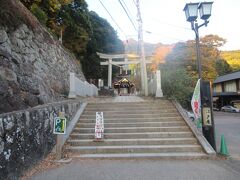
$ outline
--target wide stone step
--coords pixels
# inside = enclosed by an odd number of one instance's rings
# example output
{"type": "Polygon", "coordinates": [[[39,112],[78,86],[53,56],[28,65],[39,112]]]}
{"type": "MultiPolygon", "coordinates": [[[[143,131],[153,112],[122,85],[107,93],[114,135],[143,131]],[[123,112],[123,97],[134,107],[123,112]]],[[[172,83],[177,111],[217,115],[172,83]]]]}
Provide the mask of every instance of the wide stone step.
{"type": "Polygon", "coordinates": [[[109,109],[120,110],[118,109],[124,110],[128,109],[128,108],[133,110],[136,109],[142,109],[146,108],[147,110],[147,108],[152,109],[168,109],[173,108],[175,107],[171,104],[159,105],[134,105],[128,106],[130,105],[125,105],[117,106],[113,104],[114,105],[107,105],[103,104],[101,105],[89,106],[89,104],[86,108],[88,109],[86,110],[91,109],[105,109],[103,108],[109,109]]]}
{"type": "Polygon", "coordinates": [[[98,158],[109,158],[150,157],[167,158],[171,157],[175,158],[180,157],[188,158],[207,157],[198,141],[180,114],[172,103],[167,100],[161,100],[159,101],[129,102],[107,103],[90,103],[88,104],[76,125],[66,144],[65,149],[69,157],[98,158]],[[100,142],[96,142],[94,138],[94,128],[96,120],[96,112],[103,112],[104,120],[104,139],[100,142]]]}
{"type": "Polygon", "coordinates": [[[208,158],[208,157],[205,153],[197,152],[168,152],[166,153],[120,153],[122,154],[117,153],[111,154],[113,153],[103,154],[83,154],[73,153],[69,155],[70,157],[75,158],[108,158],[112,159],[115,158],[119,159],[123,158],[135,158],[139,159],[140,158],[157,159],[163,159],[170,160],[168,159],[180,160],[184,160],[203,159],[208,158]]]}
{"type": "MultiPolygon", "coordinates": [[[[146,118],[131,118],[127,117],[121,118],[104,118],[104,123],[125,123],[129,122],[130,123],[147,122],[164,122],[179,121],[183,121],[182,117],[178,116],[173,116],[171,117],[160,117],[150,118],[152,117],[146,118]]],[[[79,122],[82,123],[95,123],[97,118],[93,117],[88,119],[82,118],[81,118],[79,122]]]]}
{"type": "MultiPolygon", "coordinates": [[[[177,126],[186,125],[185,122],[181,121],[162,122],[140,122],[127,123],[129,122],[122,123],[117,121],[114,123],[110,123],[104,122],[104,126],[105,128],[118,127],[160,127],[173,126],[177,126]]],[[[93,128],[95,127],[95,123],[83,123],[79,122],[81,123],[77,123],[75,127],[80,128],[93,128]]]]}
{"type": "MultiPolygon", "coordinates": [[[[159,107],[161,108],[150,109],[142,108],[141,109],[135,108],[126,108],[126,110],[125,110],[114,108],[105,109],[103,112],[110,113],[124,113],[128,114],[126,113],[141,112],[150,112],[146,114],[158,112],[162,113],[163,112],[167,112],[171,111],[169,112],[175,111],[176,113],[176,109],[174,108],[163,108],[159,107]]],[[[88,109],[88,108],[84,110],[84,112],[93,113],[91,112],[96,112],[95,109],[88,109]]],[[[103,108],[98,108],[101,109],[103,108]]]]}
{"type": "Polygon", "coordinates": [[[66,147],[66,150],[73,153],[89,154],[104,153],[154,153],[173,152],[201,152],[202,150],[201,146],[197,145],[146,145],[148,146],[143,145],[139,145],[133,146],[135,145],[130,145],[128,146],[70,146],[66,147]]]}
{"type": "MultiPolygon", "coordinates": [[[[181,132],[150,132],[132,133],[104,133],[104,138],[107,139],[128,139],[147,138],[151,139],[152,138],[189,138],[194,137],[191,131],[183,131],[181,132]]],[[[72,133],[70,136],[71,139],[94,139],[94,133],[72,133]]]]}
{"type": "Polygon", "coordinates": [[[158,106],[154,107],[149,106],[147,107],[134,107],[136,106],[130,107],[127,106],[123,107],[113,107],[115,106],[110,107],[106,107],[102,106],[104,107],[86,107],[85,111],[120,111],[118,110],[123,111],[149,111],[153,110],[153,111],[157,110],[161,111],[160,110],[172,109],[176,108],[172,106],[164,106],[160,107],[162,106],[156,107],[158,106]]]}
{"type": "Polygon", "coordinates": [[[156,138],[154,139],[104,139],[104,141],[98,142],[96,142],[92,139],[78,140],[80,139],[72,139],[68,141],[68,145],[73,146],[112,146],[131,145],[171,145],[194,144],[198,144],[196,139],[194,138],[156,138]]]}
{"type": "Polygon", "coordinates": [[[155,106],[164,105],[171,105],[173,104],[169,101],[168,100],[164,101],[158,102],[153,101],[137,102],[117,102],[109,103],[111,102],[99,103],[88,103],[88,106],[92,107],[93,106],[103,106],[101,105],[110,106],[126,106],[126,105],[131,107],[132,106],[134,105],[139,106],[152,106],[157,105],[155,106]]]}
{"type": "MultiPolygon", "coordinates": [[[[151,114],[116,114],[108,115],[104,115],[104,118],[125,118],[123,117],[128,118],[151,118],[164,117],[168,117],[176,116],[180,115],[176,112],[171,112],[173,113],[167,113],[151,114]]],[[[91,119],[96,118],[96,117],[95,113],[94,115],[88,115],[84,114],[86,115],[82,115],[81,118],[86,119],[91,119]]]]}
{"type": "MultiPolygon", "coordinates": [[[[176,109],[168,109],[164,110],[128,110],[124,111],[110,110],[105,111],[101,110],[101,113],[102,111],[104,116],[106,115],[121,114],[140,114],[138,115],[143,114],[152,114],[167,113],[175,113],[176,111],[176,109]]],[[[95,115],[97,114],[95,113],[99,111],[94,111],[85,110],[83,114],[84,115],[95,115]]]]}
{"type": "MultiPolygon", "coordinates": [[[[128,127],[110,128],[104,128],[104,132],[107,133],[125,133],[142,132],[176,132],[185,131],[189,130],[190,131],[188,127],[186,126],[173,126],[169,127],[128,127]]],[[[93,128],[78,128],[76,127],[73,132],[84,133],[94,133],[95,129],[93,128]]]]}

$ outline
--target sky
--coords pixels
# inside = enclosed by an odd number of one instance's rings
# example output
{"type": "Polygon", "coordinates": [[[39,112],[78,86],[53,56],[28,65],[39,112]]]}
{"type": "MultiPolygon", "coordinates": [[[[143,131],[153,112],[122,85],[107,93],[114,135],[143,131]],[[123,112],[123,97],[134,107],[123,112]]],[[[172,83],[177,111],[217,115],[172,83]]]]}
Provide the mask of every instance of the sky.
{"type": "MultiPolygon", "coordinates": [[[[152,43],[157,43],[172,44],[180,41],[195,40],[195,33],[191,29],[190,23],[186,21],[185,14],[183,10],[185,4],[190,2],[186,0],[140,0],[140,7],[142,16],[144,33],[143,36],[145,42],[152,43]]],[[[240,26],[239,22],[240,12],[240,0],[214,0],[212,8],[212,15],[209,19],[209,23],[207,27],[203,26],[199,30],[200,37],[209,34],[215,34],[227,40],[227,43],[220,50],[240,50],[240,26]]],[[[137,32],[124,11],[119,2],[119,0],[86,0],[90,10],[95,11],[98,15],[107,20],[118,33],[119,38],[123,40],[131,38],[137,39],[137,32]],[[114,21],[112,19],[100,3],[101,1],[112,16],[114,21]],[[116,21],[117,25],[113,22],[116,21]]],[[[120,0],[125,3],[130,13],[129,14],[136,28],[138,28],[137,19],[137,12],[136,7],[134,4],[134,0],[120,0]]],[[[204,23],[199,17],[198,24],[204,23]]],[[[199,2],[195,0],[191,0],[191,2],[199,2]]]]}

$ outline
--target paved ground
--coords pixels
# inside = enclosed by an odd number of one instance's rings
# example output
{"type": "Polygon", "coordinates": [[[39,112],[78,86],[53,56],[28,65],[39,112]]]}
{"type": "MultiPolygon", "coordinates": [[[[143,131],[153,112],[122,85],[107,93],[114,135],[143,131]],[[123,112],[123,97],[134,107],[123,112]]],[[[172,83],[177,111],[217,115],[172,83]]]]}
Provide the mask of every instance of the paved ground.
{"type": "Polygon", "coordinates": [[[144,98],[142,98],[138,96],[133,95],[129,95],[127,96],[123,96],[107,97],[103,96],[97,97],[82,97],[78,98],[79,100],[90,103],[96,103],[113,102],[140,102],[144,101],[144,98]]]}
{"type": "Polygon", "coordinates": [[[129,96],[116,96],[113,100],[113,102],[142,102],[145,100],[140,97],[132,95],[129,96]]]}
{"type": "Polygon", "coordinates": [[[197,160],[193,161],[187,160],[183,161],[177,160],[113,160],[78,160],[66,165],[59,168],[44,172],[35,176],[29,179],[34,180],[67,180],[65,179],[74,180],[136,180],[181,180],[203,180],[207,179],[212,180],[239,180],[240,175],[240,171],[232,166],[232,162],[228,161],[223,161],[197,160]]]}
{"type": "Polygon", "coordinates": [[[216,134],[216,141],[218,150],[219,152],[220,146],[221,134],[224,134],[225,138],[226,139],[230,155],[233,157],[238,158],[240,161],[240,113],[234,113],[222,112],[218,112],[214,111],[215,126],[216,134]]]}

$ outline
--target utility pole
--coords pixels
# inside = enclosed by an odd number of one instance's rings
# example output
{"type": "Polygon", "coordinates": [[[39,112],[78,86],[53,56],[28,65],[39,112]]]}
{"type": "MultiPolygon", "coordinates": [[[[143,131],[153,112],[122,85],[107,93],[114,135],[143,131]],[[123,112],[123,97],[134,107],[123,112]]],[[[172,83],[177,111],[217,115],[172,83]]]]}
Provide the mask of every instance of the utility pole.
{"type": "Polygon", "coordinates": [[[141,61],[140,65],[141,73],[141,84],[142,94],[145,94],[143,95],[148,96],[148,88],[147,73],[145,59],[145,54],[144,45],[143,36],[142,21],[140,9],[140,4],[139,0],[136,0],[137,11],[138,23],[138,38],[140,42],[141,54],[140,53],[141,58],[140,63],[141,61]]]}

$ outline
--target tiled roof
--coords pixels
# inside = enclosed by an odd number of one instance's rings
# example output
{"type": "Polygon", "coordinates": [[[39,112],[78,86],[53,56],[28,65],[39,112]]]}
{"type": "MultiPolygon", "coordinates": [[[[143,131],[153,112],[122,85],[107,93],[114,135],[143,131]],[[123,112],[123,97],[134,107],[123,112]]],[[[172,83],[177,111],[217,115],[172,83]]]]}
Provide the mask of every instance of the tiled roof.
{"type": "Polygon", "coordinates": [[[217,77],[215,81],[214,82],[214,83],[218,83],[227,81],[236,79],[240,79],[240,71],[238,71],[233,73],[232,73],[217,77]]]}

